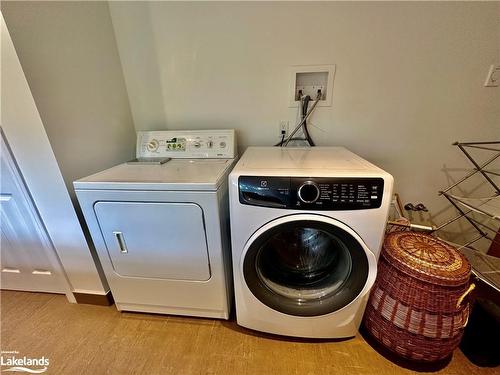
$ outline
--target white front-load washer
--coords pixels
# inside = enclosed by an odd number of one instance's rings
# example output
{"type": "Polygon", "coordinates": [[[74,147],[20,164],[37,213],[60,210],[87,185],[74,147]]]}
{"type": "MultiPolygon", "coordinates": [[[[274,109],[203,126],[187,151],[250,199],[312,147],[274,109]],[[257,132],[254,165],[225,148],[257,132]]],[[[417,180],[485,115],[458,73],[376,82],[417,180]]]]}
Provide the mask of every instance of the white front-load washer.
{"type": "Polygon", "coordinates": [[[198,131],[161,131],[139,132],[137,142],[137,159],[114,167],[74,182],[75,190],[101,264],[109,284],[116,306],[120,310],[188,315],[228,319],[232,298],[231,255],[230,257],[227,177],[235,161],[236,149],[234,130],[198,131]]]}
{"type": "Polygon", "coordinates": [[[249,147],[230,174],[229,184],[232,252],[237,324],[251,329],[282,335],[315,338],[342,338],[354,336],[358,330],[370,290],[375,280],[378,259],[381,247],[392,194],[393,180],[391,175],[344,148],[337,147],[290,148],[272,147],[249,147]]]}

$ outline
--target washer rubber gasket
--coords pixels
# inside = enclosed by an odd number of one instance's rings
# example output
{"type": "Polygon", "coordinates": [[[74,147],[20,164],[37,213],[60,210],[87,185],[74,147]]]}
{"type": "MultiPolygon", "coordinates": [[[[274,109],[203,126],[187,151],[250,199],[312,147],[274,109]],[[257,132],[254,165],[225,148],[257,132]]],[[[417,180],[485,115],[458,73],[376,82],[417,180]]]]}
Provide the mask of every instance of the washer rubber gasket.
{"type": "Polygon", "coordinates": [[[267,306],[275,310],[288,315],[307,317],[323,315],[334,312],[344,307],[354,300],[362,291],[367,281],[369,270],[368,259],[362,246],[354,237],[344,230],[331,224],[312,220],[298,220],[298,221],[282,223],[273,227],[262,234],[251,244],[245,255],[243,266],[244,279],[250,290],[258,300],[267,306]],[[318,229],[331,234],[340,239],[346,247],[351,257],[352,269],[350,274],[341,287],[333,293],[321,298],[309,301],[300,301],[280,295],[267,287],[258,275],[256,262],[263,245],[271,238],[285,229],[288,231],[295,228],[307,228],[318,229]]]}

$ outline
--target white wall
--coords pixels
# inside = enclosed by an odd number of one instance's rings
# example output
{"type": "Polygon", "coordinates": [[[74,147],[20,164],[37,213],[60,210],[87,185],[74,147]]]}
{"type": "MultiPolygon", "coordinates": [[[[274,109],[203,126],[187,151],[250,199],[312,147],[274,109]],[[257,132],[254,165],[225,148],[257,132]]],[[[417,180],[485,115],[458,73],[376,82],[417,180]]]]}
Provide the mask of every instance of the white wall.
{"type": "MultiPolygon", "coordinates": [[[[296,120],[296,109],[288,108],[288,67],[292,65],[337,64],[332,108],[318,108],[312,118],[311,133],[318,145],[344,145],[392,173],[396,180],[396,189],[406,202],[423,202],[430,208],[437,223],[455,213],[436,192],[461,175],[467,164],[457,149],[451,146],[452,141],[500,139],[500,89],[482,88],[489,64],[500,63],[500,2],[473,3],[336,3],[255,3],[225,3],[110,2],[111,14],[136,129],[234,128],[238,130],[240,145],[270,145],[275,142],[279,120],[296,120]]],[[[426,221],[429,217],[416,215],[415,221],[426,221]]]]}
{"type": "MultiPolygon", "coordinates": [[[[4,21],[0,12],[1,44],[0,74],[1,78],[1,111],[0,122],[18,165],[47,231],[62,263],[73,292],[103,294],[109,289],[105,280],[101,280],[84,237],[44,128],[4,21]]],[[[73,296],[67,297],[74,302],[73,296]]]]}

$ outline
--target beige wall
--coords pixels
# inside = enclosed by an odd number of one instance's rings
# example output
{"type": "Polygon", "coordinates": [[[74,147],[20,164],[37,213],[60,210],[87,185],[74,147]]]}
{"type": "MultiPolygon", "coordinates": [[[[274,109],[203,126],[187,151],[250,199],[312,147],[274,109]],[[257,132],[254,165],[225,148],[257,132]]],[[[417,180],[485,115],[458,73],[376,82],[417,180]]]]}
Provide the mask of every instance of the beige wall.
{"type": "MultiPolygon", "coordinates": [[[[63,266],[72,292],[99,294],[105,294],[109,289],[106,281],[99,272],[93,260],[80,225],[77,218],[48,138],[15,50],[3,17],[0,12],[1,56],[0,62],[1,90],[0,100],[1,106],[0,125],[3,130],[38,212],[51,239],[52,243],[63,266]]],[[[67,295],[71,302],[75,301],[73,295],[67,295]]]]}
{"type": "MultiPolygon", "coordinates": [[[[48,138],[47,148],[53,153],[61,174],[75,206],[88,243],[86,243],[72,206],[57,210],[58,205],[66,204],[61,195],[43,218],[46,223],[59,223],[50,236],[62,236],[61,246],[56,246],[75,291],[101,294],[109,289],[105,280],[101,283],[95,267],[103,274],[94,251],[89,252],[90,238],[77,205],[72,184],[74,180],[130,159],[135,155],[135,132],[107,2],[18,2],[2,1],[1,9],[41,119],[40,124],[27,123],[25,131],[29,133],[30,126],[42,126],[43,135],[48,138]],[[94,267],[91,254],[96,262],[94,267]]],[[[44,185],[46,199],[55,199],[52,195],[57,188],[53,186],[51,180],[43,177],[53,175],[45,154],[38,154],[40,148],[18,139],[18,156],[21,151],[31,162],[30,167],[38,170],[34,183],[44,185]]],[[[11,137],[21,135],[21,128],[11,125],[7,135],[11,137]]]]}
{"type": "MultiPolygon", "coordinates": [[[[396,189],[407,202],[424,202],[440,222],[454,213],[443,199],[436,196],[438,190],[460,176],[468,165],[451,143],[456,141],[500,139],[500,89],[483,88],[489,64],[500,63],[500,2],[478,3],[132,3],[110,2],[110,9],[136,129],[237,128],[240,145],[270,145],[275,143],[279,120],[295,121],[296,109],[288,108],[289,65],[337,64],[332,107],[317,109],[312,118],[311,133],[318,145],[344,145],[389,171],[396,178],[396,189]]],[[[427,215],[415,215],[415,221],[427,221],[427,215]]]]}
{"type": "Polygon", "coordinates": [[[72,181],[133,158],[135,152],[135,132],[107,3],[103,2],[16,2],[2,1],[2,10],[16,49],[55,154],[68,188],[73,196],[72,181]]]}
{"type": "MultiPolygon", "coordinates": [[[[500,89],[482,87],[489,64],[500,62],[500,2],[409,2],[399,3],[321,2],[268,3],[160,2],[111,2],[107,4],[102,2],[12,3],[3,1],[2,6],[19,55],[66,182],[124,160],[133,154],[134,140],[132,117],[137,129],[236,128],[241,146],[274,144],[280,119],[295,122],[296,110],[288,107],[288,66],[307,64],[337,64],[332,107],[319,107],[311,119],[311,134],[319,145],[344,145],[389,171],[396,177],[396,188],[405,202],[424,202],[431,210],[434,222],[440,222],[454,213],[436,191],[461,176],[469,165],[451,143],[456,140],[500,139],[500,89]]],[[[415,215],[415,222],[429,221],[428,215],[415,215]]],[[[467,190],[473,190],[479,182],[474,182],[467,190]]]]}

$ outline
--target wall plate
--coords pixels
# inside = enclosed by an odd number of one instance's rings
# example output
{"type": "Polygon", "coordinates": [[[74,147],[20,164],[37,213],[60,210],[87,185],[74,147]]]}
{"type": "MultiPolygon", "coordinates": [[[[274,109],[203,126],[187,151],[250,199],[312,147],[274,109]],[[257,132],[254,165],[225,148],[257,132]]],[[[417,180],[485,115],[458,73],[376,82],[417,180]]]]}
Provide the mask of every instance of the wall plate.
{"type": "Polygon", "coordinates": [[[298,107],[299,102],[296,98],[297,90],[302,89],[307,94],[311,96],[312,100],[315,100],[318,87],[322,89],[323,97],[316,106],[332,106],[333,86],[336,67],[335,65],[309,65],[307,66],[294,66],[290,67],[290,78],[289,93],[288,97],[289,101],[289,107],[298,107]]]}
{"type": "Polygon", "coordinates": [[[484,87],[498,87],[500,82],[500,65],[491,65],[486,79],[484,85],[484,87]]]}

